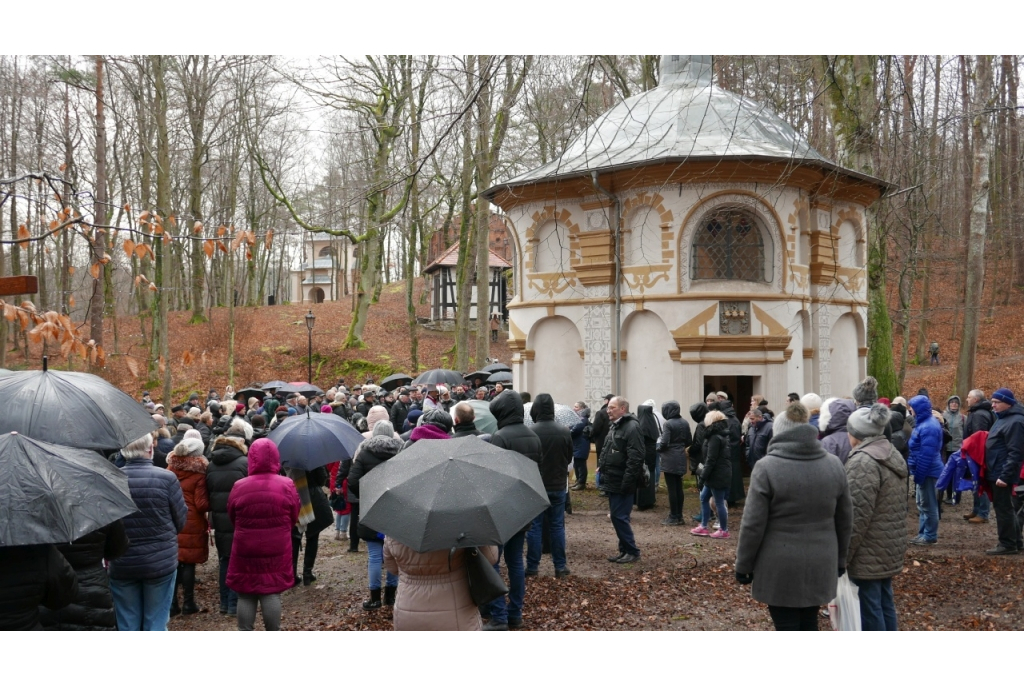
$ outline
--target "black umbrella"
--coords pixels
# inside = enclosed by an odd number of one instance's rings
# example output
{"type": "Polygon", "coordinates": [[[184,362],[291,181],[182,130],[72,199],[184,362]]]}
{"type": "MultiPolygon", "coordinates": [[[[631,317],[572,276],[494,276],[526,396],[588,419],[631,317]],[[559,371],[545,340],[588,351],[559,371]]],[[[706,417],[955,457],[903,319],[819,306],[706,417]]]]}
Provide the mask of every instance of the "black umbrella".
{"type": "Polygon", "coordinates": [[[281,380],[275,380],[262,385],[261,389],[265,391],[276,392],[280,388],[286,385],[290,385],[286,382],[281,380]]]}
{"type": "Polygon", "coordinates": [[[401,373],[397,373],[386,377],[379,382],[379,387],[387,391],[391,391],[403,385],[406,385],[412,382],[413,378],[407,374],[401,373]]]}
{"type": "Polygon", "coordinates": [[[432,369],[421,374],[412,383],[416,385],[431,385],[444,384],[450,386],[462,384],[464,380],[463,375],[457,371],[446,369],[432,369]]]}
{"type": "Polygon", "coordinates": [[[302,394],[308,398],[314,397],[322,391],[319,387],[306,383],[295,383],[293,384],[285,384],[277,388],[276,394],[281,395],[286,395],[294,393],[302,394]]]}
{"type": "Polygon", "coordinates": [[[282,466],[309,470],[351,457],[364,438],[349,422],[334,414],[308,412],[304,414],[289,417],[282,422],[267,436],[278,446],[282,466]]]}
{"type": "Polygon", "coordinates": [[[480,369],[481,372],[487,372],[492,373],[500,371],[505,371],[510,372],[511,368],[504,364],[499,362],[495,362],[480,369]]]}
{"type": "Polygon", "coordinates": [[[360,487],[360,521],[419,552],[504,543],[550,505],[537,464],[517,452],[501,449],[481,440],[421,440],[373,470],[362,479],[360,487]]]}
{"type": "Polygon", "coordinates": [[[0,436],[0,546],[12,546],[70,542],[139,510],[131,498],[126,474],[95,452],[35,440],[14,431],[0,436]]]}
{"type": "Polygon", "coordinates": [[[253,387],[247,387],[234,393],[235,400],[246,405],[250,397],[255,397],[262,400],[265,396],[267,391],[261,388],[253,387]]]}
{"type": "Polygon", "coordinates": [[[46,370],[17,372],[0,377],[0,396],[3,400],[3,409],[0,413],[0,434],[15,431],[34,439],[99,451],[117,450],[157,428],[152,416],[134,399],[98,376],[86,373],[46,370]]]}
{"type": "Polygon", "coordinates": [[[507,371],[500,371],[491,374],[487,380],[490,383],[496,383],[500,382],[504,384],[508,384],[512,382],[512,374],[507,371]]]}
{"type": "Polygon", "coordinates": [[[492,371],[479,370],[465,374],[465,379],[468,381],[472,381],[478,378],[482,381],[487,381],[492,372],[492,371]]]}

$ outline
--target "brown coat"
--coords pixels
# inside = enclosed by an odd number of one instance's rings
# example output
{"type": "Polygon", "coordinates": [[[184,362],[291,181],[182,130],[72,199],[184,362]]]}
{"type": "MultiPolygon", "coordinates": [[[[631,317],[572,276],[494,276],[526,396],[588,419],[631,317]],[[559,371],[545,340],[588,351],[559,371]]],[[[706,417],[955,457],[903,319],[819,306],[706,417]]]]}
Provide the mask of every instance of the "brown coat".
{"type": "Polygon", "coordinates": [[[178,533],[178,563],[194,564],[203,563],[208,560],[209,554],[208,525],[206,515],[210,508],[206,479],[207,460],[200,456],[188,456],[184,457],[172,454],[168,456],[168,469],[177,476],[187,508],[186,526],[178,533]]]}
{"type": "MultiPolygon", "coordinates": [[[[478,609],[470,597],[463,550],[457,550],[449,562],[449,551],[443,550],[420,553],[388,537],[384,545],[384,566],[390,572],[400,576],[394,612],[394,630],[480,630],[482,626],[478,609]]],[[[490,564],[497,562],[497,546],[484,546],[479,549],[490,564]]]]}

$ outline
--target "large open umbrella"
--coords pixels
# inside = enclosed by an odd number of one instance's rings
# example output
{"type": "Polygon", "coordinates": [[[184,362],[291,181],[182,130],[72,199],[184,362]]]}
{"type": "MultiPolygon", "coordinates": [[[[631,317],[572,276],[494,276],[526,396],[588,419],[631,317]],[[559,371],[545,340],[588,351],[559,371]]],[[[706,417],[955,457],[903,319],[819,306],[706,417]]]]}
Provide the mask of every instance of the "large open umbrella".
{"type": "Polygon", "coordinates": [[[284,381],[280,380],[275,380],[264,384],[261,389],[265,391],[275,392],[283,386],[288,385],[288,383],[284,381]]]}
{"type": "Polygon", "coordinates": [[[444,384],[450,386],[462,384],[464,380],[463,375],[457,371],[446,369],[432,369],[421,374],[412,383],[416,385],[431,385],[444,384]]]}
{"type": "Polygon", "coordinates": [[[412,376],[402,373],[397,373],[386,377],[380,381],[379,387],[387,391],[391,391],[394,390],[400,386],[410,384],[413,380],[412,376]]]}
{"type": "MultiPolygon", "coordinates": [[[[555,422],[570,429],[576,425],[580,420],[580,418],[573,408],[563,404],[555,403],[555,422]]],[[[535,424],[530,415],[530,411],[534,402],[524,403],[524,423],[528,426],[535,424]]]]}
{"type": "Polygon", "coordinates": [[[486,382],[493,371],[478,370],[465,374],[464,378],[468,381],[472,381],[478,378],[482,381],[486,382]]]}
{"type": "Polygon", "coordinates": [[[254,397],[261,400],[265,397],[267,391],[257,387],[247,387],[235,392],[234,395],[236,402],[245,403],[247,404],[249,398],[254,397]]]}
{"type": "Polygon", "coordinates": [[[550,505],[536,462],[516,452],[502,449],[478,439],[457,440],[422,440],[375,468],[362,479],[360,486],[360,520],[369,527],[384,533],[418,552],[504,543],[550,505]]]}
{"type": "Polygon", "coordinates": [[[496,372],[503,371],[511,372],[511,368],[503,363],[499,362],[495,362],[484,367],[479,371],[484,372],[492,373],[496,372]]]}
{"type": "Polygon", "coordinates": [[[504,384],[512,383],[513,378],[511,373],[507,371],[499,371],[491,374],[487,379],[487,383],[496,383],[500,382],[504,384]]]}
{"type": "Polygon", "coordinates": [[[282,466],[309,470],[352,457],[356,449],[364,438],[349,422],[334,414],[309,412],[287,418],[267,436],[278,446],[282,466]]]}
{"type": "Polygon", "coordinates": [[[95,452],[35,440],[14,431],[0,435],[0,546],[11,546],[56,543],[69,543],[99,528],[138,511],[131,497],[126,474],[95,452]]]}
{"type": "Polygon", "coordinates": [[[118,450],[155,429],[154,419],[137,401],[98,376],[86,373],[48,370],[16,372],[0,377],[0,397],[4,403],[0,415],[0,434],[15,431],[34,439],[86,449],[104,451],[118,450]]]}
{"type": "Polygon", "coordinates": [[[308,398],[314,397],[322,390],[318,387],[307,383],[286,383],[276,389],[276,394],[281,395],[286,395],[294,393],[302,394],[308,398]]]}
{"type": "MultiPolygon", "coordinates": [[[[497,429],[497,421],[490,411],[489,406],[489,402],[481,400],[465,400],[469,405],[473,407],[474,411],[474,426],[478,430],[492,435],[497,429]]],[[[453,405],[450,412],[454,418],[456,405],[453,405]]]]}

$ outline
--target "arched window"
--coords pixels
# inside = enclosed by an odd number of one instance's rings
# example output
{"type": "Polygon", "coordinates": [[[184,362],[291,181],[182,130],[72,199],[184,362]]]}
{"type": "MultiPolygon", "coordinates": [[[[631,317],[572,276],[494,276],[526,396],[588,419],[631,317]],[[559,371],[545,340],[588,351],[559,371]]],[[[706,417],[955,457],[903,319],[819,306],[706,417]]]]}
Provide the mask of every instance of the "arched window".
{"type": "Polygon", "coordinates": [[[319,250],[318,254],[318,258],[327,258],[331,257],[331,246],[325,246],[319,250]]]}
{"type": "MultiPolygon", "coordinates": [[[[766,269],[766,249],[764,236],[754,217],[750,212],[739,209],[721,209],[708,216],[695,231],[691,252],[692,280],[740,280],[758,282],[769,282],[770,278],[766,269]]],[[[770,244],[767,251],[770,254],[770,244]]]]}

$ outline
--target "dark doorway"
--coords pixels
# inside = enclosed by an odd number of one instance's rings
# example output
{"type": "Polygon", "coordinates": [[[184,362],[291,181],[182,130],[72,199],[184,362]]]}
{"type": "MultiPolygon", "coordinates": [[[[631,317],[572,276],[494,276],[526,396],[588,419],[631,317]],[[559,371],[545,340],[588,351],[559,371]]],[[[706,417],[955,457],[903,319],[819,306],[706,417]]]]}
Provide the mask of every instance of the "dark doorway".
{"type": "Polygon", "coordinates": [[[311,294],[314,301],[319,304],[324,302],[325,298],[325,293],[323,289],[319,288],[314,288],[311,294]]]}
{"type": "Polygon", "coordinates": [[[725,391],[729,396],[738,417],[742,422],[750,408],[750,400],[754,393],[755,376],[704,376],[704,396],[712,392],[725,391]]]}

